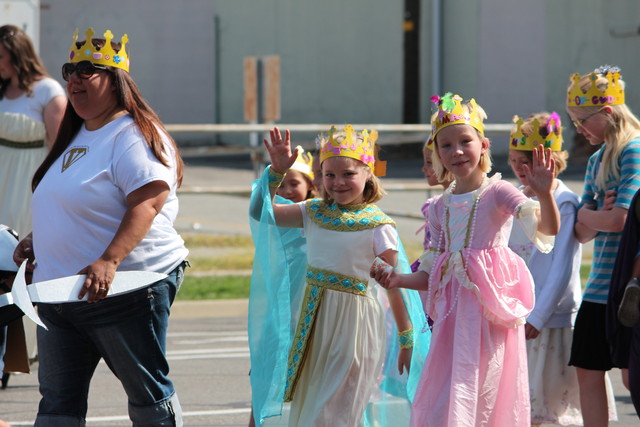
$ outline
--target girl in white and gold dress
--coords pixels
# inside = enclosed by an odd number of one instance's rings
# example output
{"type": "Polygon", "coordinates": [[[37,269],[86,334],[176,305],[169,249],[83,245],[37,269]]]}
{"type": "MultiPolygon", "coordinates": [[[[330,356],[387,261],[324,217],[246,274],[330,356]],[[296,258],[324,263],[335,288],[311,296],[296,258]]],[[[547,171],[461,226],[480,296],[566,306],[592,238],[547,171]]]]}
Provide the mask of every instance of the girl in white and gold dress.
{"type": "MultiPolygon", "coordinates": [[[[374,151],[375,133],[356,132],[348,125],[342,133],[332,130],[328,138],[322,138],[319,156],[323,175],[324,197],[290,205],[270,204],[283,176],[282,171],[287,171],[297,156],[297,150],[291,151],[289,131],[283,138],[277,128],[271,131],[271,142],[264,141],[272,163],[263,176],[262,184],[271,187],[262,205],[257,201],[259,189],[254,185],[251,217],[257,218],[256,208],[269,210],[278,227],[302,227],[307,240],[307,256],[305,292],[295,332],[290,335],[283,306],[290,292],[274,293],[272,303],[250,311],[249,338],[251,351],[253,406],[257,423],[268,417],[281,415],[282,402],[292,402],[287,423],[293,426],[354,426],[383,419],[388,423],[391,417],[402,426],[402,416],[408,423],[409,407],[426,353],[425,319],[417,293],[385,292],[368,275],[376,255],[395,266],[401,248],[393,220],[372,203],[380,199],[382,191],[374,172],[374,151]],[[378,299],[384,295],[387,299],[399,330],[399,344],[386,338],[388,333],[384,309],[378,299]],[[274,343],[273,339],[261,341],[255,337],[268,335],[283,318],[286,329],[269,352],[265,350],[264,342],[274,343]],[[391,395],[404,398],[401,413],[391,411],[392,405],[371,403],[391,395]],[[251,321],[260,310],[274,323],[251,321]],[[399,346],[398,361],[390,360],[388,349],[399,346]],[[392,368],[405,376],[391,375],[392,368]]],[[[284,254],[262,249],[260,256],[269,259],[270,266],[290,256],[287,246],[280,248],[284,254]]],[[[275,281],[293,275],[288,266],[282,266],[275,281]]],[[[286,416],[271,421],[282,423],[286,416]]]]}

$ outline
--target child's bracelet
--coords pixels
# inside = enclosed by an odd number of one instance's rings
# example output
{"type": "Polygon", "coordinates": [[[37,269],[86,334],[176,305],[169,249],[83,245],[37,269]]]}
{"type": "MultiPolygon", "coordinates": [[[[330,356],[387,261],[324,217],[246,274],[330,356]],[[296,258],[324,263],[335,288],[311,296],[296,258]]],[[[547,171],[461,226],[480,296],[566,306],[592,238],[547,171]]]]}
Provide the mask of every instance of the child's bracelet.
{"type": "Polygon", "coordinates": [[[279,188],[286,174],[287,173],[280,173],[276,172],[271,166],[268,169],[268,173],[269,187],[272,188],[279,188]]]}
{"type": "Polygon", "coordinates": [[[402,349],[409,349],[413,348],[414,344],[413,332],[414,332],[413,328],[412,328],[399,332],[398,333],[398,337],[401,350],[402,349]]]}

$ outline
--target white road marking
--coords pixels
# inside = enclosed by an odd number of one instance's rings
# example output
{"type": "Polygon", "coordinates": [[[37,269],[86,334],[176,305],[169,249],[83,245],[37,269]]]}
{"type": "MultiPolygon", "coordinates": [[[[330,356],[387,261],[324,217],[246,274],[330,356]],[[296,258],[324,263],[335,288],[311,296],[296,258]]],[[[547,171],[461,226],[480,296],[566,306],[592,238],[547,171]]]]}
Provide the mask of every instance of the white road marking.
{"type": "Polygon", "coordinates": [[[167,333],[167,337],[176,337],[197,336],[215,337],[220,336],[243,336],[247,337],[247,330],[240,330],[238,331],[231,331],[209,332],[171,332],[167,333]]]}
{"type": "MultiPolygon", "coordinates": [[[[251,408],[236,408],[232,409],[228,409],[204,411],[187,411],[183,412],[183,418],[195,416],[215,416],[239,414],[248,414],[251,412],[251,408]]],[[[123,421],[129,421],[129,415],[122,415],[120,416],[90,417],[85,418],[87,424],[123,421]]],[[[34,421],[9,421],[11,426],[33,426],[34,421]]]]}
{"type": "Polygon", "coordinates": [[[217,349],[200,349],[180,350],[176,350],[168,351],[167,354],[169,356],[177,355],[200,354],[217,353],[240,352],[248,352],[250,348],[246,347],[240,347],[217,349]]]}
{"type": "Polygon", "coordinates": [[[243,353],[237,353],[215,354],[194,355],[186,356],[167,356],[167,360],[171,361],[174,360],[184,360],[207,359],[213,359],[236,358],[249,358],[250,355],[248,351],[243,353]]]}

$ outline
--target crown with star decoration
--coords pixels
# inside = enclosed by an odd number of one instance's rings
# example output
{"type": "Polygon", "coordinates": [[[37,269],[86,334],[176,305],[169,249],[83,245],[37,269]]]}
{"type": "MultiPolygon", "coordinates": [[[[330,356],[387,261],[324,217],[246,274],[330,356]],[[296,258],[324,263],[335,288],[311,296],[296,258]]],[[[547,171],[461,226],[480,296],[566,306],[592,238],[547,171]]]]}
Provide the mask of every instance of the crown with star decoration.
{"type": "Polygon", "coordinates": [[[358,141],[358,132],[355,131],[352,125],[346,125],[342,131],[346,137],[340,141],[335,138],[337,131],[334,125],[331,127],[328,138],[322,137],[319,139],[320,147],[320,163],[331,157],[348,157],[360,161],[370,167],[376,176],[385,176],[386,172],[386,162],[379,161],[377,157],[380,147],[375,143],[378,137],[378,133],[375,129],[370,132],[365,129],[361,131],[362,141],[358,141]]]}
{"type": "Polygon", "coordinates": [[[289,169],[299,171],[313,180],[314,176],[312,169],[313,156],[309,153],[304,150],[301,146],[297,146],[298,151],[298,155],[294,163],[289,169]]]}
{"type": "Polygon", "coordinates": [[[463,98],[459,95],[454,95],[449,91],[443,96],[434,95],[430,100],[435,103],[437,107],[437,111],[432,120],[432,128],[431,141],[435,141],[436,135],[443,129],[449,126],[459,124],[466,124],[475,128],[480,134],[484,135],[484,129],[483,120],[479,115],[477,109],[477,104],[473,98],[467,104],[467,111],[462,104],[463,98]]]}
{"type": "Polygon", "coordinates": [[[600,107],[608,105],[620,105],[625,103],[625,96],[623,87],[620,83],[621,75],[619,67],[605,65],[594,70],[589,76],[591,82],[590,86],[586,92],[583,91],[579,83],[582,78],[579,74],[575,73],[570,77],[571,89],[567,95],[567,107],[600,107]],[[608,81],[606,89],[602,90],[598,88],[597,83],[599,76],[605,77],[608,81]]]}
{"type": "Polygon", "coordinates": [[[514,150],[529,151],[533,151],[537,146],[541,145],[545,148],[551,148],[553,152],[562,151],[562,130],[560,118],[557,112],[552,112],[543,125],[536,117],[532,120],[526,119],[530,124],[532,128],[532,132],[526,137],[522,131],[522,127],[525,122],[522,118],[515,116],[513,120],[517,127],[511,132],[510,149],[514,150]],[[545,133],[540,131],[546,130],[545,133]],[[546,136],[541,136],[546,133],[546,136]]]}
{"type": "Polygon", "coordinates": [[[93,45],[92,40],[95,34],[94,30],[90,27],[85,32],[85,42],[77,48],[78,29],[75,30],[69,56],[70,63],[75,63],[83,61],[89,61],[96,64],[119,68],[129,72],[130,61],[126,49],[126,45],[128,41],[128,35],[124,34],[121,38],[121,45],[119,50],[115,51],[112,46],[111,42],[114,36],[110,29],[103,34],[105,41],[105,45],[99,48],[93,45]]]}

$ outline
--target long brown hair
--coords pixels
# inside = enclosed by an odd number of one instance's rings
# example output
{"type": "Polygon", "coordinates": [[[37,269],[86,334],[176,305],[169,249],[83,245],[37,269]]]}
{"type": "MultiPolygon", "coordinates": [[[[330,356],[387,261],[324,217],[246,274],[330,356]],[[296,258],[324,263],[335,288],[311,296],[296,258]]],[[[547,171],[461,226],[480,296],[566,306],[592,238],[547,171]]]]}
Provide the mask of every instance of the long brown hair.
{"type": "MultiPolygon", "coordinates": [[[[18,76],[18,87],[31,96],[33,83],[38,80],[48,75],[45,68],[36,53],[32,43],[27,34],[21,29],[13,25],[5,25],[0,28],[0,42],[9,53],[11,57],[11,63],[15,69],[18,76]]],[[[0,79],[0,100],[4,98],[5,93],[10,83],[10,79],[0,79]]]]}
{"type": "MultiPolygon", "coordinates": [[[[177,182],[179,187],[182,181],[184,164],[178,150],[176,143],[166,130],[158,116],[143,98],[135,83],[128,72],[118,68],[108,67],[107,71],[112,77],[118,105],[128,112],[132,117],[134,121],[154,155],[163,165],[170,167],[166,155],[172,154],[166,152],[160,132],[164,133],[171,143],[174,151],[177,182]]],[[[57,137],[49,153],[35,173],[32,182],[32,190],[35,190],[37,186],[53,163],[63,154],[79,131],[84,121],[77,114],[69,101],[57,137]]]]}

